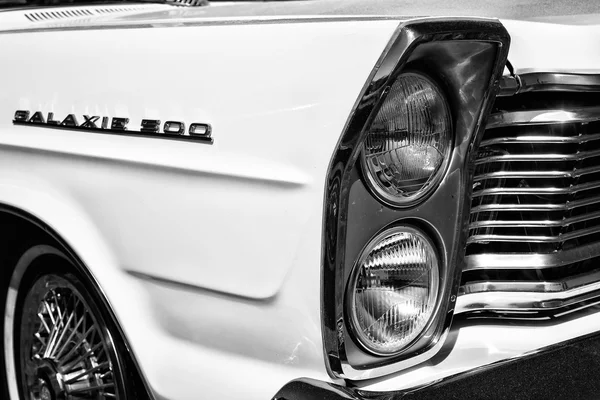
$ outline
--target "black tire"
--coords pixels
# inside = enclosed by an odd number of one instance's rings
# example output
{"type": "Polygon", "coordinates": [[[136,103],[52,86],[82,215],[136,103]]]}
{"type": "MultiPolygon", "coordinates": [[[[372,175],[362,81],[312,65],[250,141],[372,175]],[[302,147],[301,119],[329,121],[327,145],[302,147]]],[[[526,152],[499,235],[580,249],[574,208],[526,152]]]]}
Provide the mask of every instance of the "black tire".
{"type": "Polygon", "coordinates": [[[58,249],[46,245],[31,247],[21,258],[11,280],[3,321],[5,335],[3,357],[5,362],[6,380],[9,391],[13,396],[17,392],[20,400],[33,398],[48,399],[67,398],[72,395],[96,399],[135,399],[131,389],[127,383],[128,373],[123,354],[119,332],[94,282],[58,249]]]}

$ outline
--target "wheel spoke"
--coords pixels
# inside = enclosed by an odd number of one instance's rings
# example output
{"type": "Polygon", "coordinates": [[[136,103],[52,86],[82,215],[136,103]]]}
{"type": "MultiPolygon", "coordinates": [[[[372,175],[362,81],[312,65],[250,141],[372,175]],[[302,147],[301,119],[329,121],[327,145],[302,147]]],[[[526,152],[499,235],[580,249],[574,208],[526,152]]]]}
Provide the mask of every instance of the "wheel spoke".
{"type": "Polygon", "coordinates": [[[78,373],[64,382],[66,384],[71,384],[77,382],[81,378],[100,370],[104,369],[109,367],[109,363],[107,361],[96,366],[78,373]]]}
{"type": "Polygon", "coordinates": [[[93,326],[88,329],[88,331],[84,333],[80,339],[66,355],[59,361],[58,366],[62,366],[65,362],[69,360],[72,355],[80,348],[86,340],[87,336],[90,332],[94,330],[95,326],[93,326]]]}
{"type": "MultiPolygon", "coordinates": [[[[114,383],[106,383],[108,384],[104,384],[93,386],[78,388],[69,391],[69,394],[86,392],[103,390],[109,388],[114,388],[114,383]]],[[[106,396],[107,393],[103,394],[106,396]]]]}
{"type": "Polygon", "coordinates": [[[78,357],[74,360],[63,366],[60,364],[57,366],[62,367],[63,372],[64,371],[68,371],[78,364],[83,361],[87,358],[94,354],[95,351],[102,347],[102,343],[98,343],[92,348],[88,350],[83,354],[78,357]]]}
{"type": "Polygon", "coordinates": [[[52,289],[53,299],[54,297],[54,302],[56,306],[56,310],[58,315],[58,319],[61,320],[62,318],[61,308],[58,303],[58,297],[55,291],[53,290],[52,289]]]}
{"type": "Polygon", "coordinates": [[[76,325],[71,332],[69,336],[65,341],[62,346],[58,351],[55,356],[55,358],[60,359],[61,356],[66,347],[76,333],[83,320],[84,319],[80,319],[78,323],[76,325]]]}
{"type": "Polygon", "coordinates": [[[54,324],[51,330],[51,332],[48,339],[48,345],[45,350],[43,357],[45,358],[49,357],[50,352],[52,348],[52,344],[57,333],[58,328],[56,324],[54,324]]]}
{"type": "Polygon", "coordinates": [[[53,290],[51,291],[56,309],[56,313],[58,314],[58,318],[56,319],[52,328],[48,344],[44,353],[44,358],[48,358],[51,357],[55,346],[55,342],[59,334],[61,334],[64,326],[64,317],[66,316],[66,312],[63,314],[61,311],[56,292],[53,290]]]}
{"type": "Polygon", "coordinates": [[[56,320],[55,322],[54,316],[51,310],[51,308],[47,301],[44,301],[44,305],[53,324],[54,325],[56,325],[56,320]]]}
{"type": "Polygon", "coordinates": [[[22,309],[22,334],[19,340],[19,366],[26,377],[24,384],[29,393],[37,393],[41,390],[57,390],[55,396],[70,400],[101,400],[122,398],[124,386],[118,354],[101,317],[96,315],[96,308],[90,308],[90,300],[79,292],[78,287],[65,278],[57,275],[43,275],[29,287],[22,309]]]}
{"type": "Polygon", "coordinates": [[[39,332],[38,332],[33,336],[44,346],[46,345],[46,341],[42,338],[39,332]]]}
{"type": "Polygon", "coordinates": [[[37,314],[43,326],[47,333],[50,333],[50,329],[47,324],[44,317],[43,316],[41,312],[37,314]]]}
{"type": "Polygon", "coordinates": [[[100,377],[101,379],[105,379],[108,375],[112,375],[113,371],[111,370],[109,370],[100,375],[100,377]]]}
{"type": "Polygon", "coordinates": [[[71,322],[74,316],[74,313],[72,312],[69,317],[67,321],[63,327],[60,336],[54,345],[50,357],[54,357],[57,349],[60,345],[62,341],[62,340],[67,332],[71,322]]]}

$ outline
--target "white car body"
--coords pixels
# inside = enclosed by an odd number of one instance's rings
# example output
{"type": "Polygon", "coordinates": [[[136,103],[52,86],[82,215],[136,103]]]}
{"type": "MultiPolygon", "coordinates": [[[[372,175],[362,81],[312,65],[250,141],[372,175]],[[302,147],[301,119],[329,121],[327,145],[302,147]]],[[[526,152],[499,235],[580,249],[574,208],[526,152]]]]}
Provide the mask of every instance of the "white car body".
{"type": "MultiPolygon", "coordinates": [[[[227,4],[216,7],[214,16],[202,8],[175,8],[169,5],[78,6],[92,15],[41,20],[26,16],[45,11],[28,9],[0,12],[0,202],[34,216],[56,232],[90,270],[109,302],[155,399],[239,398],[269,399],[287,382],[303,376],[333,383],[325,368],[321,327],[321,278],[324,189],[328,167],[344,127],[372,70],[404,18],[385,16],[336,15],[226,16],[227,4]],[[15,110],[51,112],[60,119],[68,114],[128,117],[133,128],[144,118],[211,124],[214,143],[210,144],[13,125],[15,110]]],[[[419,386],[462,372],[593,332],[600,323],[600,314],[591,313],[562,325],[536,328],[536,335],[528,335],[530,328],[489,325],[458,327],[451,332],[453,345],[444,361],[434,364],[426,363],[360,387],[368,391],[392,391],[419,386]]],[[[517,71],[600,73],[600,26],[502,20],[512,39],[509,59],[517,71]]]]}

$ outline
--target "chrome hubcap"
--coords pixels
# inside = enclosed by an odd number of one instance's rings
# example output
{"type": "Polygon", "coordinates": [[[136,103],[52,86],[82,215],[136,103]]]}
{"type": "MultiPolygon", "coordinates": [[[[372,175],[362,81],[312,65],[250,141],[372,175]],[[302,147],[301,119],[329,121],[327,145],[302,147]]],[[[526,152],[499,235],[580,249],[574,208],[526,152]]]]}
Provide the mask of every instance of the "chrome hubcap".
{"type": "Polygon", "coordinates": [[[39,396],[41,400],[53,400],[53,396],[44,380],[39,380],[41,386],[40,387],[39,396]]]}
{"type": "Polygon", "coordinates": [[[28,399],[39,400],[120,399],[116,380],[118,363],[115,350],[108,330],[101,324],[77,289],[68,281],[57,276],[47,275],[36,281],[26,296],[22,310],[20,344],[20,358],[22,385],[24,392],[29,394],[28,399]]]}
{"type": "Polygon", "coordinates": [[[61,394],[64,394],[62,376],[61,374],[57,372],[56,368],[50,360],[37,358],[32,362],[36,365],[35,370],[34,378],[30,387],[30,393],[33,399],[40,400],[57,400],[61,394]]]}

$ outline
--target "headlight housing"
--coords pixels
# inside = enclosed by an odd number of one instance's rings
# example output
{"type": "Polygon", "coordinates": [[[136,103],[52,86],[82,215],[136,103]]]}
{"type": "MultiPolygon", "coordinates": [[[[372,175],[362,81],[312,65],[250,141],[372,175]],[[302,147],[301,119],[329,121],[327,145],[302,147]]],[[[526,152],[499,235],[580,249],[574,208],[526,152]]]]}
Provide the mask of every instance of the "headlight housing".
{"type": "Polygon", "coordinates": [[[435,82],[423,74],[414,72],[408,72],[400,75],[393,84],[369,128],[364,143],[361,160],[367,182],[376,195],[389,204],[399,206],[409,206],[424,197],[434,189],[443,176],[451,155],[453,134],[452,129],[451,113],[447,102],[441,90],[435,82]]]}
{"type": "MultiPolygon", "coordinates": [[[[323,343],[326,367],[332,378],[353,382],[377,378],[420,365],[430,359],[443,348],[450,331],[465,260],[464,245],[468,236],[467,224],[473,173],[471,162],[486,125],[486,117],[491,112],[507,60],[510,37],[499,21],[451,18],[447,20],[419,19],[402,23],[371,73],[349,117],[330,162],[326,180],[325,192],[321,298],[323,343]],[[388,349],[376,351],[365,338],[359,339],[356,320],[352,315],[353,296],[359,260],[364,256],[365,248],[379,233],[402,224],[411,225],[432,239],[438,254],[439,277],[437,297],[433,311],[425,327],[396,352],[388,349]],[[382,119],[386,106],[394,111],[393,90],[398,79],[404,80],[409,72],[424,77],[440,87],[436,92],[443,93],[451,111],[452,128],[443,131],[451,134],[443,163],[425,183],[414,198],[406,189],[400,196],[388,193],[388,185],[376,183],[377,175],[369,172],[366,158],[379,155],[365,150],[365,140],[382,119]]],[[[422,101],[423,97],[414,92],[409,99],[422,101]]],[[[416,110],[426,109],[417,105],[416,110]]],[[[449,107],[442,101],[445,110],[449,107]]]]}
{"type": "Polygon", "coordinates": [[[355,268],[351,282],[350,305],[351,321],[358,340],[369,351],[378,355],[389,355],[398,353],[414,342],[426,328],[434,313],[438,296],[440,273],[440,264],[436,250],[431,240],[421,231],[410,226],[399,226],[384,231],[372,239],[364,249],[355,268]]]}

